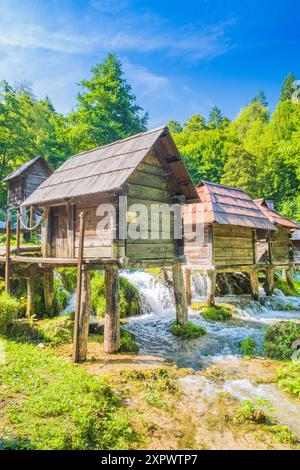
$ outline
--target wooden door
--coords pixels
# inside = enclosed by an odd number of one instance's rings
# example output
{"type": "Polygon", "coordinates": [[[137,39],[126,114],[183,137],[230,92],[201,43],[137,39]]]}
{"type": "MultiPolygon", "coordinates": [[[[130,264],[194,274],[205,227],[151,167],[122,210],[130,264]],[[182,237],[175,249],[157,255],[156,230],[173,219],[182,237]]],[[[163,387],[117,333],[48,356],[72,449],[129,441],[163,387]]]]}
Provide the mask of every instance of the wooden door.
{"type": "Polygon", "coordinates": [[[68,247],[68,231],[67,208],[64,204],[63,206],[53,207],[52,214],[52,256],[58,258],[69,258],[68,247]]]}

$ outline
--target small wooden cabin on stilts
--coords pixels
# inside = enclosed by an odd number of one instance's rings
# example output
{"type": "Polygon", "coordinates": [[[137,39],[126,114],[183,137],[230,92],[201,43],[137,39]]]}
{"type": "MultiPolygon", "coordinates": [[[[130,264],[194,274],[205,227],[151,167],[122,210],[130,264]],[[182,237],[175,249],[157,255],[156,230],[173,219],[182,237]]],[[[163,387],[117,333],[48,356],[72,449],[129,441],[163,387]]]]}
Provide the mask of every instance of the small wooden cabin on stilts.
{"type": "Polygon", "coordinates": [[[183,278],[182,263],[184,259],[183,238],[175,235],[175,226],[180,220],[179,229],[182,234],[182,204],[198,200],[198,195],[167,127],[147,132],[71,157],[24,202],[24,206],[43,207],[42,254],[40,258],[18,257],[19,262],[24,261],[30,266],[37,266],[45,268],[45,288],[50,297],[52,273],[55,266],[78,266],[74,338],[74,361],[83,361],[86,357],[90,307],[90,272],[94,269],[105,269],[106,307],[104,341],[104,348],[107,353],[118,352],[120,345],[118,272],[123,268],[172,267],[177,321],[183,324],[187,319],[187,309],[183,278]],[[164,220],[164,210],[168,215],[164,220]]]}
{"type": "Polygon", "coordinates": [[[250,274],[251,292],[254,299],[258,299],[259,295],[258,288],[258,270],[256,250],[256,230],[262,230],[267,233],[272,233],[276,230],[273,224],[247,194],[243,190],[206,181],[202,181],[196,188],[200,201],[184,208],[185,252],[187,260],[187,272],[188,280],[187,285],[188,301],[191,301],[189,282],[191,270],[203,272],[207,275],[207,304],[212,307],[215,303],[216,279],[218,273],[227,273],[242,272],[250,274]]]}
{"type": "Polygon", "coordinates": [[[264,231],[258,231],[257,236],[257,247],[258,261],[262,263],[267,263],[266,272],[266,282],[267,294],[273,292],[274,288],[274,271],[276,268],[282,270],[285,278],[289,285],[293,287],[292,275],[294,266],[294,256],[292,238],[292,232],[299,228],[296,224],[279,213],[274,208],[273,201],[264,199],[258,199],[254,201],[271,223],[276,227],[276,231],[268,233],[264,231]]]}

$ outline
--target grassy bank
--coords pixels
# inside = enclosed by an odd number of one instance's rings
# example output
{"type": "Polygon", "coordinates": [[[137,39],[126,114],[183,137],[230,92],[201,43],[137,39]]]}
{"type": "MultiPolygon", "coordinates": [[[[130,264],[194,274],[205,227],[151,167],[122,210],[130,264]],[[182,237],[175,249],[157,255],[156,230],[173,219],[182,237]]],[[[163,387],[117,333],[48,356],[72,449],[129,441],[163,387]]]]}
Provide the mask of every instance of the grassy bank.
{"type": "Polygon", "coordinates": [[[0,411],[1,428],[0,433],[0,448],[5,449],[126,449],[134,447],[136,442],[135,434],[130,426],[128,413],[120,404],[116,395],[103,379],[89,375],[79,367],[69,363],[62,359],[54,353],[30,344],[22,344],[1,338],[6,355],[5,364],[0,364],[0,397],[1,402],[0,411]]]}

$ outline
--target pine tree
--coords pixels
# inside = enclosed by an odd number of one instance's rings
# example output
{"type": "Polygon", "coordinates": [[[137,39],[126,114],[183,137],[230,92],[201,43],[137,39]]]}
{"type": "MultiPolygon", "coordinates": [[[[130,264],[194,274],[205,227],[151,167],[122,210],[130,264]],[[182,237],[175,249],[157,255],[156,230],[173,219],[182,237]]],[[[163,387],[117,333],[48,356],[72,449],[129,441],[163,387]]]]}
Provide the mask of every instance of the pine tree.
{"type": "Polygon", "coordinates": [[[213,106],[213,107],[210,112],[208,122],[208,128],[213,129],[222,127],[223,121],[223,117],[220,108],[216,107],[218,106],[213,106]]]}
{"type": "Polygon", "coordinates": [[[103,63],[97,65],[91,69],[92,75],[90,80],[83,80],[80,84],[82,90],[77,97],[77,106],[74,112],[70,115],[69,120],[71,125],[70,134],[71,144],[79,151],[100,146],[145,130],[148,118],[148,114],[141,115],[142,108],[136,102],[136,98],[132,91],[131,87],[124,77],[121,63],[115,54],[108,54],[103,63]]]}
{"type": "Polygon", "coordinates": [[[281,89],[280,100],[283,101],[291,99],[293,94],[295,90],[295,86],[294,83],[296,79],[296,77],[293,73],[289,73],[285,78],[281,89]]]}
{"type": "Polygon", "coordinates": [[[260,89],[255,97],[253,98],[252,103],[260,103],[262,106],[267,107],[268,107],[268,102],[265,94],[263,90],[261,89],[260,89]]]}

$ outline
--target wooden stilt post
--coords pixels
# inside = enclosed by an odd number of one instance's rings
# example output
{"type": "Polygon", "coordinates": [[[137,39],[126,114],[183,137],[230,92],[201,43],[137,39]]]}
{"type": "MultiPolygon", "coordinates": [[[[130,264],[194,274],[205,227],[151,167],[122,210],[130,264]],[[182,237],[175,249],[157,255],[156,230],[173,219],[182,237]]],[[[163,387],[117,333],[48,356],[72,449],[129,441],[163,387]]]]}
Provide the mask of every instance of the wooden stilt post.
{"type": "Polygon", "coordinates": [[[118,268],[115,266],[110,266],[105,268],[106,301],[105,325],[104,328],[104,353],[115,353],[119,351],[120,347],[120,323],[119,300],[119,283],[118,268]]]}
{"type": "Polygon", "coordinates": [[[250,281],[251,291],[251,295],[254,300],[259,300],[259,287],[258,278],[258,274],[257,270],[254,269],[250,271],[250,281]]]}
{"type": "Polygon", "coordinates": [[[295,289],[294,283],[293,280],[293,270],[291,267],[287,269],[285,269],[285,278],[290,288],[295,289]]]}
{"type": "Polygon", "coordinates": [[[268,266],[266,269],[265,283],[265,287],[266,295],[272,295],[274,291],[274,269],[272,266],[268,266]]]}
{"type": "Polygon", "coordinates": [[[53,293],[54,283],[54,277],[53,268],[45,268],[44,273],[44,295],[45,309],[48,314],[52,315],[53,313],[54,291],[53,293]]]}
{"type": "Polygon", "coordinates": [[[11,251],[10,247],[11,239],[11,215],[9,210],[7,211],[6,226],[6,249],[5,270],[5,292],[8,293],[10,292],[10,284],[11,264],[11,255],[10,251],[11,251]]]}
{"type": "Polygon", "coordinates": [[[26,316],[27,318],[33,316],[35,313],[34,296],[35,292],[36,274],[36,269],[35,267],[31,267],[29,271],[29,277],[27,277],[27,301],[26,316]]]}
{"type": "Polygon", "coordinates": [[[191,283],[191,270],[188,268],[187,267],[184,271],[185,275],[185,283],[186,295],[187,305],[190,306],[192,302],[192,298],[191,283]]]}
{"type": "Polygon", "coordinates": [[[207,304],[210,308],[211,307],[215,306],[215,302],[216,282],[216,271],[214,270],[208,270],[207,273],[207,304]]]}
{"type": "Polygon", "coordinates": [[[83,266],[82,275],[81,301],[80,310],[79,328],[78,335],[78,361],[82,362],[86,360],[88,340],[89,328],[90,313],[91,309],[90,299],[91,283],[91,278],[90,271],[84,268],[83,266]]]}
{"type": "Polygon", "coordinates": [[[21,232],[20,215],[20,211],[18,210],[17,214],[17,218],[16,235],[16,254],[19,255],[20,249],[20,244],[21,232]]]}
{"type": "Polygon", "coordinates": [[[82,285],[82,268],[83,258],[84,236],[85,222],[84,217],[84,213],[80,211],[79,218],[79,245],[78,252],[77,275],[76,298],[75,312],[74,325],[73,352],[73,358],[74,362],[80,362],[79,345],[79,340],[80,318],[81,299],[82,285]]]}
{"type": "Polygon", "coordinates": [[[178,324],[183,325],[188,321],[188,314],[186,294],[185,290],[184,281],[183,271],[182,266],[180,262],[176,262],[175,266],[172,267],[173,284],[175,300],[176,310],[176,320],[178,324]]]}

